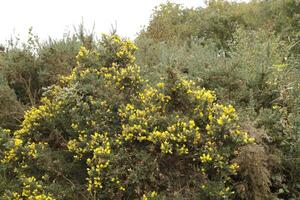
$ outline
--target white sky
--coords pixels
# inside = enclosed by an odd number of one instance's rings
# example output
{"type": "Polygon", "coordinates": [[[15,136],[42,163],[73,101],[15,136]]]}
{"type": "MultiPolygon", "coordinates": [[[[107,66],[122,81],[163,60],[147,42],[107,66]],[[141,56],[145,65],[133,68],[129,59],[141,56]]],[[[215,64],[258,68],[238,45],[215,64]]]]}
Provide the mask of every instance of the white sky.
{"type": "MultiPolygon", "coordinates": [[[[79,25],[82,19],[87,28],[91,29],[95,21],[95,33],[100,35],[100,33],[107,33],[111,30],[111,26],[117,24],[117,30],[119,34],[125,37],[129,37],[133,39],[143,26],[148,24],[153,8],[162,3],[166,3],[166,0],[0,0],[0,25],[1,29],[0,34],[0,43],[3,43],[13,35],[18,35],[22,40],[27,39],[27,35],[29,27],[33,27],[33,32],[38,35],[40,39],[47,39],[49,36],[53,38],[61,38],[68,30],[73,31],[73,26],[79,25]]],[[[195,7],[204,6],[204,0],[171,0],[171,2],[179,3],[189,7],[195,7]]]]}

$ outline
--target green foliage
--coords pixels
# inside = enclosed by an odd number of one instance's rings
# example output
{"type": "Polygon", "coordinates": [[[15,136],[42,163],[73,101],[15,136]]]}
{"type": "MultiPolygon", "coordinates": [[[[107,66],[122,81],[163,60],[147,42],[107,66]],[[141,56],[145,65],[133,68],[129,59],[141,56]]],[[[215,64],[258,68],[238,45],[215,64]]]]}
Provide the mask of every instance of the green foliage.
{"type": "Polygon", "coordinates": [[[36,63],[39,69],[38,74],[40,84],[44,87],[49,86],[58,82],[59,76],[63,76],[68,75],[71,71],[76,65],[76,61],[75,56],[77,55],[80,44],[79,40],[74,36],[68,36],[60,40],[51,40],[50,38],[48,42],[42,44],[38,52],[36,63]]]}
{"type": "Polygon", "coordinates": [[[1,126],[9,128],[14,129],[16,128],[16,124],[20,123],[23,117],[23,107],[17,99],[17,98],[13,90],[8,85],[6,80],[1,76],[0,77],[0,111],[1,109],[0,116],[0,122],[1,126]]]}
{"type": "Polygon", "coordinates": [[[299,6],[300,4],[298,0],[284,0],[262,1],[252,1],[249,3],[241,3],[229,2],[224,0],[218,1],[213,0],[208,2],[206,8],[194,8],[192,9],[184,8],[177,4],[167,3],[161,5],[155,9],[149,24],[141,33],[139,37],[145,37],[153,39],[156,41],[175,42],[173,41],[185,42],[192,38],[208,40],[213,40],[217,47],[226,51],[230,50],[229,44],[234,41],[233,35],[238,28],[242,28],[249,30],[267,29],[276,33],[286,41],[293,41],[297,43],[293,48],[293,52],[299,52],[299,6]]]}
{"type": "Polygon", "coordinates": [[[156,7],[153,14],[149,24],[146,30],[142,31],[141,35],[154,39],[155,41],[159,41],[174,40],[187,38],[193,36],[193,32],[196,31],[196,27],[193,23],[192,19],[197,19],[194,17],[197,17],[196,12],[192,9],[183,9],[179,4],[167,3],[165,4],[161,4],[160,6],[156,7]]]}
{"type": "Polygon", "coordinates": [[[14,91],[21,102],[26,105],[27,104],[34,105],[37,97],[39,93],[39,89],[38,70],[35,63],[35,58],[32,51],[26,47],[22,49],[15,47],[10,47],[6,52],[2,54],[1,58],[0,68],[2,76],[4,76],[8,83],[8,84],[14,91]]]}

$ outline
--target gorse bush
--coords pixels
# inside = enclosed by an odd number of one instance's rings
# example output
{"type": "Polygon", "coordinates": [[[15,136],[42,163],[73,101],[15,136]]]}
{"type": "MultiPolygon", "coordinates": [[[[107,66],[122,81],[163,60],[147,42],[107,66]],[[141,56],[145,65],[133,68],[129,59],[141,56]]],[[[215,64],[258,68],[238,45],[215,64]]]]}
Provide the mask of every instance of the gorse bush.
{"type": "Polygon", "coordinates": [[[249,124],[255,137],[255,132],[266,132],[265,136],[259,144],[244,147],[238,159],[242,170],[240,176],[245,178],[243,182],[235,180],[239,188],[239,198],[244,199],[298,199],[300,194],[299,180],[295,174],[299,174],[299,131],[298,127],[299,111],[298,99],[299,87],[299,4],[298,0],[275,0],[273,1],[253,1],[249,3],[231,3],[224,1],[209,1],[206,8],[187,9],[170,3],[156,8],[149,24],[141,33],[136,41],[140,49],[136,54],[138,64],[142,66],[141,73],[150,80],[150,84],[155,85],[168,76],[167,69],[171,68],[186,77],[195,81],[196,85],[215,91],[219,102],[232,104],[237,108],[244,124],[249,124]],[[259,163],[254,165],[249,163],[259,163]]]}
{"type": "Polygon", "coordinates": [[[234,107],[218,104],[214,93],[196,86],[194,82],[176,76],[174,72],[170,71],[168,80],[153,86],[148,85],[141,79],[133,54],[137,47],[128,40],[124,40],[115,35],[104,36],[100,44],[99,51],[82,47],[77,56],[78,66],[72,70],[71,75],[63,77],[58,84],[53,85],[43,95],[40,106],[34,107],[26,112],[21,128],[13,133],[2,129],[1,136],[1,163],[5,174],[15,180],[15,187],[8,185],[2,193],[4,199],[146,199],[175,199],[228,199],[234,196],[233,179],[237,172],[239,166],[231,160],[239,154],[239,148],[248,143],[252,143],[253,139],[240,128],[234,107]]]}

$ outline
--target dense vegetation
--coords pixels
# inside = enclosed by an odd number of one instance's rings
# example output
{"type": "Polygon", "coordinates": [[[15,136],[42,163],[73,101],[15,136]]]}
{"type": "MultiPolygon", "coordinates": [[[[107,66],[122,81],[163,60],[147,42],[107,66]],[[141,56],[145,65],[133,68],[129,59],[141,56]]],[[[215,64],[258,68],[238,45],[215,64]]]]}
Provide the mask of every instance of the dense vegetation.
{"type": "Polygon", "coordinates": [[[75,34],[68,34],[63,39],[41,42],[29,31],[29,41],[20,44],[14,39],[0,48],[0,199],[35,199],[39,200],[66,199],[152,199],[160,200],[177,199],[192,199],[215,200],[220,199],[253,200],[276,199],[293,200],[300,199],[300,0],[263,0],[246,3],[231,3],[224,1],[209,1],[206,8],[184,8],[177,4],[167,3],[156,8],[148,25],[142,30],[134,43],[115,34],[104,35],[99,39],[92,33],[86,33],[81,25],[75,34]]]}

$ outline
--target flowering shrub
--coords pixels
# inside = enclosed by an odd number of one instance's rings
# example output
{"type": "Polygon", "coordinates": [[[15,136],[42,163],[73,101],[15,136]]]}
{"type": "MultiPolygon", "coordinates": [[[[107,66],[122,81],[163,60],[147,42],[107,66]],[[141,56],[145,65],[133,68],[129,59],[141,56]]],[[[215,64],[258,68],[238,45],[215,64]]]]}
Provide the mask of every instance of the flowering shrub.
{"type": "Polygon", "coordinates": [[[82,47],[77,57],[78,65],[69,76],[63,77],[60,83],[49,88],[44,94],[41,105],[26,112],[22,127],[15,132],[1,131],[1,162],[7,174],[17,180],[16,187],[6,189],[4,197],[8,199],[152,199],[165,198],[172,199],[176,197],[184,199],[228,199],[233,195],[232,178],[237,172],[238,165],[231,160],[239,153],[239,147],[254,140],[238,126],[238,119],[234,107],[217,104],[215,93],[195,86],[194,82],[179,78],[170,72],[170,78],[164,83],[160,83],[153,87],[146,84],[139,75],[139,67],[134,63],[135,59],[133,55],[136,48],[131,42],[114,35],[104,36],[99,48],[89,50],[82,47]]]}

